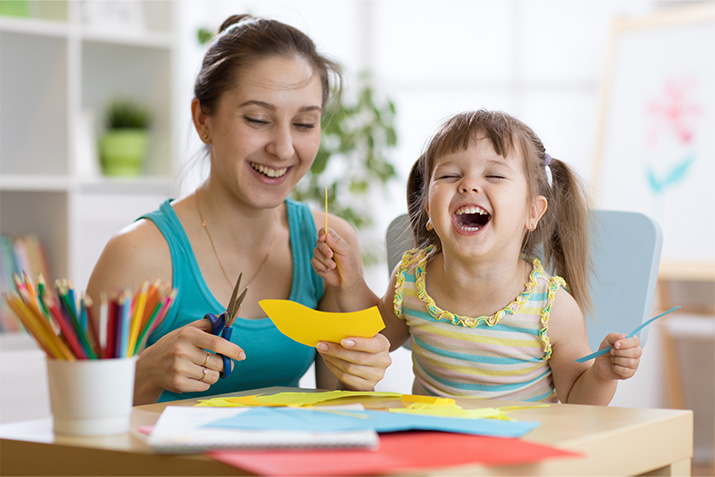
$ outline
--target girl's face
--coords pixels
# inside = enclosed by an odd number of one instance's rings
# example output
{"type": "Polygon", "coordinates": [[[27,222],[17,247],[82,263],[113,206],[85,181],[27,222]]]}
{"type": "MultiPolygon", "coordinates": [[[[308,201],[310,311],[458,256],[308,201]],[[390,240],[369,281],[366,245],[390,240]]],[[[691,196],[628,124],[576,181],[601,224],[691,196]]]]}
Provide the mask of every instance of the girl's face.
{"type": "Polygon", "coordinates": [[[304,59],[274,56],[264,59],[243,70],[235,87],[224,92],[220,98],[214,115],[204,116],[198,108],[194,108],[194,119],[200,136],[208,135],[211,154],[211,180],[223,184],[241,200],[256,207],[274,207],[284,201],[296,184],[309,170],[318,150],[321,132],[320,127],[322,92],[320,77],[304,59]]]}
{"type": "Polygon", "coordinates": [[[522,238],[525,230],[536,223],[546,209],[546,199],[540,196],[529,202],[527,183],[523,168],[523,159],[514,150],[507,158],[497,154],[490,140],[480,136],[467,149],[455,152],[436,158],[430,179],[427,212],[445,250],[454,249],[460,255],[481,255],[492,253],[507,257],[520,253],[522,238]]]}

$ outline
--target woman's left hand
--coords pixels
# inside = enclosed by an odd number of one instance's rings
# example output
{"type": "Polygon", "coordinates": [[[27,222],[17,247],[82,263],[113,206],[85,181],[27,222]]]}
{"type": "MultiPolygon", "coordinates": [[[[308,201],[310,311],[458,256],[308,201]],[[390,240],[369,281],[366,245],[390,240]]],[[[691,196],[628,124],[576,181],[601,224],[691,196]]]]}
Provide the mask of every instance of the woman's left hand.
{"type": "Polygon", "coordinates": [[[594,364],[595,370],[603,379],[620,380],[630,379],[635,373],[638,368],[642,352],[639,339],[637,336],[629,338],[626,335],[617,333],[609,333],[601,344],[600,349],[610,346],[612,346],[610,353],[604,355],[597,358],[594,364]]]}
{"type": "Polygon", "coordinates": [[[384,377],[386,369],[392,362],[389,352],[390,343],[386,337],[379,333],[371,338],[345,338],[340,344],[322,341],[316,347],[327,367],[337,378],[351,390],[362,391],[372,391],[377,383],[384,377]]]}

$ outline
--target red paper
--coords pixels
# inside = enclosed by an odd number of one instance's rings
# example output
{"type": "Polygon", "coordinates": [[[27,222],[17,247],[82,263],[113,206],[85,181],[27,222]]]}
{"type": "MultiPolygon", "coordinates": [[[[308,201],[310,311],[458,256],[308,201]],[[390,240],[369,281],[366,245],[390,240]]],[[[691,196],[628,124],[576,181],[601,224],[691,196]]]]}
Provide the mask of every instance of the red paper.
{"type": "Polygon", "coordinates": [[[245,451],[241,450],[213,451],[207,453],[210,457],[241,469],[261,475],[305,476],[310,475],[364,475],[421,469],[442,468],[469,464],[498,465],[514,465],[532,463],[552,458],[574,457],[580,454],[518,439],[490,437],[463,434],[436,432],[400,432],[380,435],[380,450],[342,450],[334,449],[245,451]]]}

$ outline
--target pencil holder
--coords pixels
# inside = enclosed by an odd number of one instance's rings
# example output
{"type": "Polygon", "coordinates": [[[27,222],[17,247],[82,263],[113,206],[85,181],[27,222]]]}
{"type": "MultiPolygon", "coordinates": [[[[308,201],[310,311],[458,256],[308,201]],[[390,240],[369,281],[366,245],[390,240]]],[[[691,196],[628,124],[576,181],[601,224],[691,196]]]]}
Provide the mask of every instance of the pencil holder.
{"type": "Polygon", "coordinates": [[[79,360],[73,361],[47,358],[47,370],[50,398],[50,405],[53,417],[53,428],[55,433],[82,436],[99,436],[125,433],[129,431],[133,398],[136,357],[111,359],[79,360]]]}

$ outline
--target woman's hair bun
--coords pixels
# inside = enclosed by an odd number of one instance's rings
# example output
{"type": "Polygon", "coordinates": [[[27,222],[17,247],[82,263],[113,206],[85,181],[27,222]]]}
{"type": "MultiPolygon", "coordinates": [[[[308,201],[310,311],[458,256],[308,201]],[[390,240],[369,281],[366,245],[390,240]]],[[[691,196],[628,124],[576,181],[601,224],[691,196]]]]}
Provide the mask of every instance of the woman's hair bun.
{"type": "Polygon", "coordinates": [[[239,14],[237,15],[232,15],[227,18],[221,25],[217,33],[222,33],[232,25],[240,22],[246,19],[254,18],[248,14],[239,14]]]}

